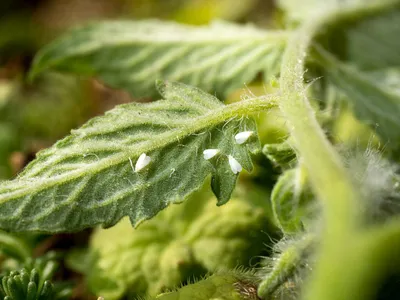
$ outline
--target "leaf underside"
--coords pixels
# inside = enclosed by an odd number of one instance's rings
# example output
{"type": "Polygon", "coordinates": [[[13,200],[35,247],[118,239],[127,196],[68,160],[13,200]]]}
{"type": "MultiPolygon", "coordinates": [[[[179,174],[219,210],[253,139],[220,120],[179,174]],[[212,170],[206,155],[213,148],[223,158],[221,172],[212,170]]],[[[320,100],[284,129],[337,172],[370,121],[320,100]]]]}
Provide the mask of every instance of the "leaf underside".
{"type": "Polygon", "coordinates": [[[346,100],[351,104],[356,115],[359,119],[372,127],[380,136],[389,148],[398,148],[400,145],[400,94],[393,88],[385,84],[384,79],[377,80],[367,73],[362,71],[357,68],[346,65],[336,59],[325,51],[321,50],[319,54],[321,55],[328,78],[333,84],[347,96],[346,100]]]}
{"type": "Polygon", "coordinates": [[[380,3],[381,7],[375,15],[368,18],[357,19],[352,23],[348,24],[346,28],[339,29],[344,37],[343,43],[345,47],[343,58],[349,63],[364,71],[371,72],[400,66],[400,53],[398,50],[400,46],[400,26],[398,26],[398,21],[400,17],[400,1],[396,0],[385,0],[380,3]],[[383,5],[386,1],[390,5],[383,5]]]}
{"type": "Polygon", "coordinates": [[[303,223],[307,218],[310,211],[309,205],[312,199],[312,195],[306,185],[305,176],[301,174],[302,170],[298,168],[285,171],[279,178],[272,191],[271,196],[271,201],[273,213],[276,221],[278,225],[285,234],[293,234],[297,233],[301,230],[303,230],[303,223]]]}
{"type": "Polygon", "coordinates": [[[285,141],[281,143],[269,144],[265,144],[262,150],[263,154],[275,165],[284,168],[289,168],[296,164],[296,155],[295,151],[291,145],[288,141],[285,141]]]}
{"type": "Polygon", "coordinates": [[[395,149],[400,146],[400,95],[398,87],[400,82],[399,68],[400,64],[399,42],[400,28],[397,24],[400,17],[400,1],[384,0],[386,1],[375,1],[359,2],[360,5],[373,5],[374,9],[370,11],[368,19],[362,14],[344,22],[339,22],[333,26],[331,30],[322,33],[318,40],[324,47],[316,46],[316,52],[320,65],[326,73],[326,79],[345,95],[344,100],[350,103],[356,117],[377,132],[383,142],[388,148],[395,149]],[[324,49],[328,49],[333,55],[324,49]]]}
{"type": "Polygon", "coordinates": [[[0,183],[0,227],[7,230],[56,232],[75,231],[101,224],[105,227],[112,226],[124,216],[128,215],[133,225],[150,218],[171,203],[181,202],[191,193],[201,187],[206,177],[212,172],[213,191],[217,191],[218,204],[222,204],[229,200],[237,178],[229,167],[227,155],[232,154],[248,172],[253,168],[249,152],[259,151],[259,142],[256,135],[244,145],[235,144],[234,136],[237,132],[245,130],[256,130],[254,121],[246,118],[227,120],[220,116],[226,107],[216,98],[198,89],[177,83],[159,82],[157,87],[165,100],[144,104],[131,103],[119,106],[100,117],[95,118],[50,148],[39,152],[36,158],[16,180],[0,183]],[[138,173],[134,172],[132,166],[143,152],[152,158],[150,164],[138,173]],[[214,148],[220,149],[221,153],[208,161],[203,158],[203,149],[214,148]]]}
{"type": "Polygon", "coordinates": [[[197,27],[153,20],[151,21],[110,21],[91,24],[71,31],[48,45],[37,54],[31,70],[32,77],[48,69],[95,76],[111,87],[124,89],[134,96],[155,96],[157,92],[152,82],[156,78],[183,82],[222,95],[234,88],[241,87],[255,78],[259,72],[267,78],[278,73],[280,68],[280,60],[288,34],[282,31],[264,31],[251,26],[239,26],[223,22],[215,22],[209,26],[197,27]]]}

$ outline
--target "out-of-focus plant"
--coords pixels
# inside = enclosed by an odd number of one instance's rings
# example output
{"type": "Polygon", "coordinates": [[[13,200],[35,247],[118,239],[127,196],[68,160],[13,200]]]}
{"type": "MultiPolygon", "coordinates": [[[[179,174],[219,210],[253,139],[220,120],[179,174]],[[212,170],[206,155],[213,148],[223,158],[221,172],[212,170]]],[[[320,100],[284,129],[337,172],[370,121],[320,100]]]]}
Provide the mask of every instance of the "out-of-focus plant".
{"type": "Polygon", "coordinates": [[[57,254],[54,252],[49,252],[43,256],[33,259],[30,247],[25,243],[23,239],[3,232],[0,232],[0,242],[2,257],[2,271],[0,275],[0,298],[8,300],[43,299],[51,300],[52,299],[56,300],[68,299],[71,295],[71,284],[67,282],[57,282],[53,283],[53,277],[59,266],[57,254]]]}
{"type": "MultiPolygon", "coordinates": [[[[134,98],[162,98],[156,102],[123,104],[93,119],[39,154],[14,180],[0,182],[0,227],[8,231],[73,232],[99,225],[109,229],[95,229],[88,249],[70,255],[69,264],[85,275],[89,286],[100,296],[115,300],[126,296],[145,296],[160,299],[263,299],[360,300],[386,297],[400,271],[400,177],[399,173],[400,133],[400,42],[400,2],[396,0],[301,1],[281,0],[276,2],[281,30],[219,22],[197,27],[159,20],[115,21],[94,22],[74,29],[42,48],[36,56],[30,69],[29,79],[35,84],[47,75],[57,84],[53,72],[63,72],[82,77],[93,77],[110,87],[126,91],[134,98]],[[200,197],[195,192],[208,186],[215,196],[200,197]],[[233,271],[237,266],[254,268],[251,272],[233,271]],[[260,264],[251,265],[251,259],[265,255],[260,264]],[[193,284],[189,282],[207,273],[207,277],[193,284]],[[273,235],[273,246],[263,238],[273,235]],[[135,229],[125,221],[118,222],[127,216],[135,229]],[[236,95],[241,87],[246,91],[236,95]]],[[[8,124],[30,125],[46,136],[53,136],[53,126],[65,115],[78,113],[62,100],[66,94],[58,91],[51,97],[59,99],[50,117],[37,101],[8,115],[22,121],[8,124]],[[44,116],[40,123],[31,114],[44,116]]],[[[175,18],[182,21],[180,12],[208,9],[207,1],[191,1],[175,11],[175,18]]],[[[7,282],[3,284],[5,296],[14,297],[7,282]]],[[[213,2],[213,8],[228,6],[230,1],[213,2]]],[[[205,23],[202,14],[186,23],[205,23]]],[[[14,275],[27,278],[27,270],[14,275]]],[[[10,101],[1,106],[10,110],[10,101]]],[[[45,95],[51,94],[46,85],[45,95]]]]}

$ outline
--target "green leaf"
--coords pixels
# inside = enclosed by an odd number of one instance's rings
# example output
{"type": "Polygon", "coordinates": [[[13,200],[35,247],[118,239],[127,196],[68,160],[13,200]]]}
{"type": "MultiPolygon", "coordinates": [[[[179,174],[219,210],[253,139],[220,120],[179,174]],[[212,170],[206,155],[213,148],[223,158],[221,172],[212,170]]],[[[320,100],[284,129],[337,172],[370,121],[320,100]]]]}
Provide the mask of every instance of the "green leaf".
{"type": "Polygon", "coordinates": [[[400,1],[396,0],[382,1],[382,3],[388,2],[388,5],[384,5],[372,15],[366,17],[362,15],[355,19],[343,24],[339,23],[331,38],[332,43],[336,43],[336,46],[332,45],[333,49],[338,49],[338,54],[347,62],[365,71],[379,70],[386,68],[400,67],[400,41],[398,38],[400,35],[400,28],[397,23],[400,17],[400,1]]]}
{"type": "Polygon", "coordinates": [[[300,2],[295,0],[277,0],[277,6],[284,11],[287,16],[288,20],[293,21],[303,21],[311,15],[324,11],[328,9],[335,9],[339,5],[338,0],[327,0],[323,1],[317,0],[304,0],[300,2]]]}
{"type": "Polygon", "coordinates": [[[281,143],[267,144],[265,144],[262,151],[266,156],[269,160],[271,160],[274,164],[283,168],[286,168],[292,166],[296,161],[296,154],[292,146],[289,141],[285,141],[281,143]]]}
{"type": "Polygon", "coordinates": [[[13,92],[15,88],[15,84],[14,83],[5,81],[6,82],[0,82],[0,112],[2,112],[2,109],[7,105],[10,100],[11,97],[10,96],[13,92]]]}
{"type": "Polygon", "coordinates": [[[381,83],[384,87],[392,91],[392,92],[400,95],[400,65],[397,67],[380,69],[375,71],[366,73],[366,74],[373,82],[377,82],[381,83]]]}
{"type": "Polygon", "coordinates": [[[24,240],[20,238],[15,235],[1,231],[0,232],[0,246],[1,252],[5,254],[10,257],[14,258],[20,262],[24,262],[26,261],[31,257],[32,253],[32,249],[26,244],[24,240]]]}
{"type": "Polygon", "coordinates": [[[94,264],[88,268],[87,273],[89,284],[93,292],[110,300],[121,298],[125,293],[129,293],[129,298],[146,294],[155,295],[161,292],[181,285],[181,283],[217,270],[230,270],[238,266],[247,267],[253,258],[261,254],[270,238],[265,231],[267,220],[264,209],[256,205],[251,199],[234,197],[228,204],[217,208],[214,203],[215,199],[208,193],[195,193],[185,204],[171,206],[152,219],[134,230],[126,219],[109,229],[99,229],[94,232],[90,245],[91,256],[97,257],[94,264]]]}
{"type": "Polygon", "coordinates": [[[325,49],[329,49],[329,52],[317,47],[315,56],[326,73],[324,77],[338,89],[344,96],[344,100],[348,101],[356,117],[361,121],[377,132],[382,142],[392,149],[398,148],[400,144],[400,122],[398,117],[400,112],[400,68],[400,45],[399,41],[400,29],[397,25],[400,17],[400,0],[380,2],[369,1],[376,4],[376,8],[365,15],[355,13],[353,17],[343,22],[339,21],[317,38],[318,42],[323,44],[325,49]]]}
{"type": "MultiPolygon", "coordinates": [[[[277,3],[278,7],[282,9],[285,13],[288,21],[294,22],[305,21],[312,17],[316,18],[325,13],[335,11],[339,12],[339,15],[335,16],[336,21],[343,22],[340,18],[340,11],[354,11],[356,15],[358,8],[367,6],[379,8],[393,4],[397,0],[327,0],[323,1],[317,0],[304,0],[300,2],[295,0],[278,0],[277,3]]],[[[362,13],[357,15],[362,16],[362,13]]]]}
{"type": "Polygon", "coordinates": [[[312,199],[310,190],[307,181],[307,177],[303,168],[296,168],[284,172],[279,178],[272,191],[271,198],[273,213],[278,225],[284,233],[289,234],[297,233],[303,229],[306,222],[306,218],[310,216],[310,200],[312,199]]]}
{"type": "Polygon", "coordinates": [[[68,268],[78,273],[85,273],[90,267],[92,263],[93,258],[90,254],[89,250],[87,247],[83,248],[79,247],[80,248],[74,248],[69,250],[64,260],[67,267],[68,268]]]}
{"type": "Polygon", "coordinates": [[[340,90],[348,97],[344,98],[349,101],[357,118],[364,122],[374,129],[390,148],[397,148],[400,144],[400,93],[395,89],[386,86],[384,80],[376,80],[370,75],[356,68],[345,64],[339,61],[326,51],[319,49],[318,53],[320,60],[320,64],[324,69],[327,74],[328,79],[340,90]]]}
{"type": "Polygon", "coordinates": [[[203,0],[201,1],[183,1],[181,6],[174,15],[174,20],[175,20],[181,23],[198,25],[202,24],[206,24],[215,19],[230,20],[243,20],[252,10],[256,8],[257,2],[256,0],[248,0],[239,2],[235,0],[222,0],[218,1],[208,0],[203,0]]]}
{"type": "Polygon", "coordinates": [[[17,131],[15,127],[10,124],[6,123],[0,122],[0,179],[12,177],[12,172],[10,164],[10,156],[12,152],[17,150],[19,146],[20,142],[20,138],[17,131]]]}
{"type": "Polygon", "coordinates": [[[97,77],[112,87],[126,90],[134,96],[152,96],[157,93],[152,82],[158,78],[184,82],[212,92],[223,93],[249,82],[261,71],[266,78],[279,72],[281,56],[288,34],[280,31],[263,31],[250,26],[239,26],[227,23],[217,22],[209,26],[199,27],[188,26],[152,20],[154,21],[112,21],[91,24],[71,31],[41,50],[36,56],[31,71],[31,77],[49,69],[93,76],[97,77]]]}
{"type": "Polygon", "coordinates": [[[93,115],[94,108],[93,101],[90,96],[88,86],[84,81],[74,77],[49,72],[39,77],[35,84],[28,87],[22,85],[18,86],[13,94],[10,105],[7,111],[11,122],[18,124],[20,134],[26,138],[34,139],[40,138],[54,141],[68,134],[71,128],[75,128],[81,125],[93,115]]]}
{"type": "Polygon", "coordinates": [[[134,225],[152,217],[171,203],[181,202],[190,194],[201,186],[206,177],[212,173],[213,190],[217,190],[218,205],[228,202],[238,175],[233,173],[228,163],[228,155],[232,155],[246,170],[251,171],[252,163],[249,152],[258,152],[260,146],[258,140],[254,121],[242,116],[260,106],[264,108],[268,105],[255,100],[253,109],[240,103],[225,106],[216,98],[197,89],[179,83],[159,82],[158,87],[165,100],[144,104],[133,103],[120,106],[110,111],[103,116],[94,118],[81,128],[73,131],[71,135],[58,142],[52,147],[38,153],[37,157],[21,174],[16,180],[0,183],[0,227],[8,230],[19,231],[36,230],[49,232],[74,231],[101,224],[106,227],[112,226],[127,214],[134,225]],[[133,171],[133,165],[144,152],[151,158],[150,165],[138,172],[133,171]],[[235,142],[234,136],[239,132],[248,130],[256,132],[246,143],[240,145],[235,142]],[[203,159],[203,150],[209,148],[219,149],[220,153],[210,160],[203,159]]]}

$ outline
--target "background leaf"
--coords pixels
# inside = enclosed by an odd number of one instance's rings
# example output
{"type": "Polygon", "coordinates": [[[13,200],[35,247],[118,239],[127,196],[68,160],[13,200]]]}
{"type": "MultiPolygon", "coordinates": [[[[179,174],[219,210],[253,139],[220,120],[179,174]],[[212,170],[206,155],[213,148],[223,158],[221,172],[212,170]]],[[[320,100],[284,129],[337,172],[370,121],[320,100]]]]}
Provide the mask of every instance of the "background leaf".
{"type": "Polygon", "coordinates": [[[8,124],[0,122],[0,179],[7,178],[11,175],[10,157],[9,159],[10,154],[18,148],[19,143],[19,139],[17,134],[17,130],[8,124]]]}
{"type": "Polygon", "coordinates": [[[399,124],[398,117],[400,110],[400,74],[399,70],[400,64],[400,43],[398,37],[400,33],[398,22],[400,15],[400,1],[389,1],[382,2],[370,1],[366,4],[371,4],[371,8],[367,14],[353,14],[351,18],[334,22],[316,38],[316,42],[323,47],[316,46],[312,58],[317,60],[322,72],[317,74],[323,78],[325,86],[329,88],[332,84],[341,93],[337,93],[337,102],[346,101],[357,118],[378,133],[381,141],[391,149],[397,149],[400,144],[399,124]]]}
{"type": "Polygon", "coordinates": [[[350,103],[356,116],[361,120],[377,131],[379,135],[390,148],[397,148],[400,144],[400,120],[398,116],[400,115],[400,95],[397,90],[386,86],[385,81],[376,80],[371,76],[354,67],[344,64],[325,51],[320,49],[319,54],[321,59],[321,63],[327,73],[329,80],[341,91],[348,97],[344,98],[350,103]]]}
{"type": "Polygon", "coordinates": [[[361,70],[369,72],[389,68],[400,67],[400,40],[396,37],[400,37],[400,27],[398,21],[400,17],[400,0],[391,1],[382,1],[389,4],[385,6],[383,3],[372,15],[367,18],[363,15],[357,16],[346,22],[340,22],[329,31],[330,39],[323,45],[327,48],[331,50],[347,63],[355,66],[361,70]]]}
{"type": "Polygon", "coordinates": [[[195,88],[175,83],[159,83],[159,89],[165,99],[147,104],[139,104],[133,103],[120,106],[110,111],[104,116],[95,118],[50,148],[38,153],[37,157],[16,180],[0,183],[0,226],[5,229],[17,231],[35,230],[52,232],[65,231],[74,231],[100,224],[110,227],[127,214],[134,225],[153,216],[169,204],[183,201],[189,194],[198,189],[209,174],[213,173],[213,189],[218,184],[218,203],[223,204],[229,200],[237,177],[229,167],[227,155],[235,157],[246,170],[252,170],[252,162],[248,151],[259,152],[259,142],[256,134],[244,145],[235,144],[234,135],[241,131],[251,130],[256,132],[254,121],[246,118],[236,119],[237,112],[222,104],[218,99],[195,88]],[[133,164],[143,152],[151,157],[151,163],[139,173],[133,171],[133,164]],[[221,153],[210,160],[204,160],[202,151],[208,148],[220,149],[221,153]]]}
{"type": "Polygon", "coordinates": [[[327,0],[323,1],[315,0],[303,0],[300,6],[298,1],[294,0],[278,0],[277,5],[286,15],[287,19],[290,21],[301,21],[305,19],[311,15],[322,11],[329,8],[336,8],[340,1],[336,0],[327,0]]]}
{"type": "Polygon", "coordinates": [[[95,263],[86,270],[89,280],[89,285],[93,292],[110,300],[121,298],[127,292],[130,298],[147,294],[155,295],[168,289],[174,288],[185,282],[198,278],[216,270],[230,270],[238,266],[246,267],[255,262],[252,258],[261,254],[265,244],[270,238],[265,231],[267,220],[264,209],[254,204],[251,198],[239,198],[235,196],[228,204],[221,207],[215,207],[215,199],[208,191],[193,194],[184,204],[171,206],[138,228],[134,230],[127,220],[123,220],[111,229],[97,229],[92,237],[90,245],[91,256],[96,257],[95,263]],[[103,278],[113,282],[113,285],[105,286],[103,278]]]}
{"type": "Polygon", "coordinates": [[[288,33],[278,31],[265,31],[249,26],[239,26],[227,23],[216,22],[209,26],[199,27],[186,26],[170,22],[152,21],[116,21],[91,24],[71,31],[41,50],[37,55],[31,70],[32,76],[49,69],[71,72],[97,77],[112,87],[126,90],[135,96],[153,96],[156,92],[153,83],[154,79],[165,79],[185,82],[203,89],[221,94],[250,82],[260,72],[267,78],[279,72],[279,62],[288,33]]]}
{"type": "Polygon", "coordinates": [[[266,156],[275,166],[279,166],[283,168],[283,169],[291,167],[296,164],[296,154],[290,141],[286,140],[282,143],[264,144],[262,151],[266,156]]]}
{"type": "MultiPolygon", "coordinates": [[[[316,17],[324,13],[334,11],[344,11],[350,8],[354,9],[358,6],[372,5],[380,6],[389,5],[397,0],[385,0],[381,1],[373,0],[327,0],[323,1],[315,0],[303,0],[300,5],[299,2],[295,0],[277,0],[277,6],[282,9],[285,14],[288,21],[297,23],[301,21],[305,21],[311,17],[316,17]]],[[[338,20],[343,24],[343,20],[336,18],[338,20]]]]}

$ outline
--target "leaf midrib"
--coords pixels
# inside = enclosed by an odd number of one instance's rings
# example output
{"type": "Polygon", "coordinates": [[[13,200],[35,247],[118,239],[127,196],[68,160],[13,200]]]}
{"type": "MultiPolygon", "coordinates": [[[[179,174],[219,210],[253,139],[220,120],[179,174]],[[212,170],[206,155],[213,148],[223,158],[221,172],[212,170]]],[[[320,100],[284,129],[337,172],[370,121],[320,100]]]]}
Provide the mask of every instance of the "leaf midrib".
{"type": "Polygon", "coordinates": [[[150,140],[142,146],[129,148],[120,154],[111,156],[98,163],[91,164],[86,168],[74,171],[51,178],[23,177],[16,179],[17,190],[0,195],[0,204],[23,196],[30,193],[37,193],[46,189],[62,183],[67,183],[86,175],[93,175],[103,170],[120,164],[125,161],[129,163],[129,158],[134,158],[138,156],[142,153],[148,153],[183,139],[192,134],[207,128],[211,128],[231,118],[250,114],[254,112],[273,107],[277,104],[273,101],[273,97],[268,98],[256,98],[231,104],[210,112],[190,123],[184,128],[171,131],[159,135],[156,141],[150,140]],[[20,188],[27,181],[31,181],[28,187],[20,188]]]}
{"type": "Polygon", "coordinates": [[[229,45],[233,43],[239,42],[243,42],[243,40],[250,40],[253,42],[258,42],[273,41],[277,40],[285,43],[287,39],[291,32],[292,31],[280,30],[264,30],[260,29],[259,34],[255,35],[232,36],[216,38],[215,36],[210,36],[205,39],[173,39],[159,40],[151,38],[152,39],[116,40],[112,40],[109,42],[103,42],[93,43],[92,49],[91,47],[74,52],[69,53],[79,54],[82,52],[87,53],[92,51],[100,46],[105,47],[123,47],[135,45],[143,46],[154,45],[169,45],[180,44],[197,45],[195,46],[202,45],[208,46],[213,45],[229,45]]]}
{"type": "Polygon", "coordinates": [[[58,65],[59,62],[68,59],[73,59],[74,57],[78,57],[82,55],[86,56],[91,54],[96,51],[96,49],[101,48],[104,50],[110,47],[114,49],[137,45],[142,47],[151,46],[168,46],[185,44],[191,47],[208,46],[213,45],[218,46],[229,45],[233,43],[243,43],[243,40],[250,40],[254,43],[259,43],[264,46],[266,41],[270,44],[281,43],[285,43],[290,35],[290,31],[283,31],[285,30],[275,31],[261,30],[263,35],[251,36],[252,35],[237,37],[232,36],[226,39],[220,39],[212,38],[204,40],[156,40],[152,39],[146,40],[114,41],[103,43],[95,43],[93,46],[69,52],[67,55],[57,58],[49,60],[45,68],[41,67],[40,65],[43,55],[40,54],[34,61],[31,71],[31,77],[39,73],[43,70],[51,68],[58,65]]]}

